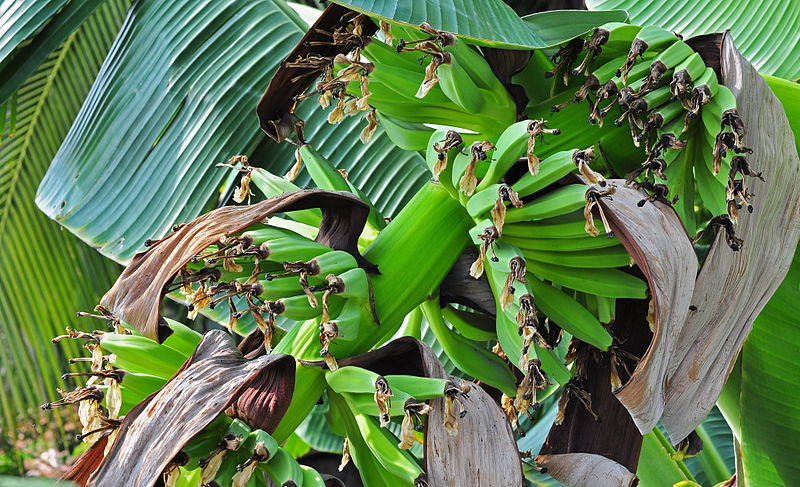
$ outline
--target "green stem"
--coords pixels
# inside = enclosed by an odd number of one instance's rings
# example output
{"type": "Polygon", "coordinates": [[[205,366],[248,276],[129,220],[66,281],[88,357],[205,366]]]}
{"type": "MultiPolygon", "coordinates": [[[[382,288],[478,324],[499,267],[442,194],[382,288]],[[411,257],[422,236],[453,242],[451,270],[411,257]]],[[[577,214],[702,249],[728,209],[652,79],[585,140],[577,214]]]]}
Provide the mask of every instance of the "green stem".
{"type": "MultiPolygon", "coordinates": [[[[652,432],[658,440],[662,447],[666,450],[668,454],[672,455],[675,451],[666,436],[662,433],[658,427],[655,427],[652,432]]],[[[676,460],[672,460],[675,464],[681,471],[685,475],[688,480],[696,481],[688,468],[684,462],[676,460]]]]}
{"type": "Polygon", "coordinates": [[[417,339],[417,340],[421,340],[421,333],[422,313],[421,309],[417,307],[409,313],[408,318],[404,331],[404,335],[413,337],[417,339]]]}
{"type": "Polygon", "coordinates": [[[703,450],[696,456],[710,482],[714,484],[728,480],[732,474],[728,469],[718,450],[702,424],[696,428],[698,435],[703,442],[703,450]]]}

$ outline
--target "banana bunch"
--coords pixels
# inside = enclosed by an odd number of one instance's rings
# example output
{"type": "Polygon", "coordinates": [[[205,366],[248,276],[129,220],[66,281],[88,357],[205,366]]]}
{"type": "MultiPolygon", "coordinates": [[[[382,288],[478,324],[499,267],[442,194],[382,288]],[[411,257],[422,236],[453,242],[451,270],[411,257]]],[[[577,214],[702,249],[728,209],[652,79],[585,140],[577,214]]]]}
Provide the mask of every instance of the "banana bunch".
{"type": "MultiPolygon", "coordinates": [[[[334,390],[332,386],[326,390],[331,406],[328,419],[335,432],[346,435],[343,451],[343,459],[340,471],[351,458],[355,464],[365,485],[370,486],[393,485],[417,485],[425,476],[418,462],[407,450],[420,437],[413,425],[421,420],[420,416],[428,412],[430,407],[420,399],[406,400],[402,408],[409,420],[404,419],[402,439],[398,445],[398,439],[373,416],[377,411],[368,406],[369,401],[376,405],[377,400],[398,402],[394,395],[400,394],[399,384],[396,389],[387,385],[389,377],[379,377],[377,381],[372,381],[367,374],[347,370],[355,367],[343,367],[338,371],[327,375],[332,376],[344,371],[347,376],[354,377],[358,381],[354,387],[338,383],[336,378],[330,379],[339,387],[355,391],[339,393],[334,390]]],[[[442,384],[431,383],[417,388],[419,392],[426,391],[432,397],[444,395],[444,388],[442,384]]],[[[400,376],[395,376],[391,382],[396,383],[400,376]]],[[[381,406],[389,412],[393,407],[381,406]]]]}
{"type": "MultiPolygon", "coordinates": [[[[553,98],[550,111],[559,113],[550,117],[553,123],[582,143],[589,134],[584,129],[572,130],[580,111],[575,108],[564,110],[568,105],[586,101],[590,104],[589,123],[600,126],[615,104],[620,112],[613,122],[617,126],[628,125],[634,147],[644,146],[645,160],[631,170],[625,183],[646,191],[649,195],[640,202],[659,201],[673,205],[692,235],[704,220],[711,226],[724,228],[730,246],[736,251],[742,242],[735,237],[733,227],[742,208],[752,211],[746,178],[760,178],[761,174],[749,167],[743,154],[749,152],[742,139],[746,132],[736,109],[736,101],[729,89],[718,82],[715,71],[706,65],[698,53],[674,34],[654,26],[640,27],[619,23],[610,23],[596,29],[590,38],[580,42],[569,43],[561,49],[560,62],[549,74],[563,73],[567,82],[571,77],[584,82],[571,97],[565,92],[553,98]],[[586,50],[583,63],[573,70],[572,64],[581,57],[582,49],[586,50]],[[723,158],[727,161],[726,171],[721,172],[723,158]]],[[[600,139],[609,145],[613,136],[602,130],[600,139]]],[[[543,109],[534,106],[529,112],[544,117],[543,109]]]]}

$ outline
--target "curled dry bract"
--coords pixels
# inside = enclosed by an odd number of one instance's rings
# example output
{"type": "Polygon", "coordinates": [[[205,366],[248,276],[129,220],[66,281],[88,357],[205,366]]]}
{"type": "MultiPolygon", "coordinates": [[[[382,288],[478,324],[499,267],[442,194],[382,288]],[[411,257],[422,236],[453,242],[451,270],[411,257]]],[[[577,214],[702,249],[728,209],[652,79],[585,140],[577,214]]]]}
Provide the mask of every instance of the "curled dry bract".
{"type": "Polygon", "coordinates": [[[282,194],[253,205],[222,207],[200,216],[168,236],[155,242],[145,252],[137,253],[110,290],[102,297],[101,304],[129,326],[152,339],[161,342],[173,332],[160,316],[159,311],[165,288],[182,268],[204,249],[218,241],[221,237],[235,234],[275,213],[312,208],[322,208],[322,220],[316,241],[337,250],[347,251],[355,257],[360,266],[371,272],[377,272],[377,268],[361,256],[357,249],[357,241],[369,213],[369,207],[349,192],[314,190],[300,190],[282,194]]]}

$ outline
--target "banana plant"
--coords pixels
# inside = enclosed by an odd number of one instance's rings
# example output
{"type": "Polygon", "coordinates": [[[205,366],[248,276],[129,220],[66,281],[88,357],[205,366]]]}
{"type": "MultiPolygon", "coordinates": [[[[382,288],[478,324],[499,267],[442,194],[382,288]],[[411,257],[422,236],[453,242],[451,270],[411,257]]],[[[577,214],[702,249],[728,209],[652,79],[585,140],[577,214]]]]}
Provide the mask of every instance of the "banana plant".
{"type": "MultiPolygon", "coordinates": [[[[698,453],[697,428],[712,409],[756,316],[787,273],[798,238],[796,206],[800,190],[785,182],[800,168],[790,123],[772,92],[726,34],[684,40],[664,27],[633,25],[618,11],[520,17],[500,2],[484,2],[486,22],[476,22],[449,2],[402,3],[350,1],[331,4],[278,66],[257,107],[260,127],[274,142],[294,145],[294,164],[284,179],[250,165],[248,156],[236,155],[220,166],[239,178],[232,191],[236,205],[219,207],[143,242],[146,250],[130,256],[137,243],[119,241],[115,230],[103,251],[131,257],[127,267],[95,309],[109,331],[67,333],[58,341],[80,341],[91,353],[87,384],[44,406],[78,405],[83,440],[92,445],[66,476],[82,485],[207,485],[263,485],[267,476],[280,485],[322,485],[322,474],[300,465],[281,447],[324,393],[332,407],[327,418],[331,430],[344,437],[343,464],[352,458],[366,485],[520,485],[526,475],[544,471],[566,485],[636,485],[641,456],[665,461],[664,477],[641,468],[642,482],[695,482],[682,460],[698,453]],[[317,104],[331,126],[356,119],[363,129],[344,144],[369,144],[379,125],[399,149],[419,152],[431,177],[388,223],[377,205],[318,150],[302,116],[317,104]],[[222,313],[227,331],[245,336],[238,349],[223,331],[198,335],[160,315],[161,302],[166,295],[183,296],[190,320],[202,312],[222,313]],[[534,458],[522,461],[513,432],[550,396],[558,398],[550,430],[534,458]],[[463,376],[449,376],[429,348],[409,336],[419,336],[422,316],[443,352],[463,376]],[[302,189],[290,181],[305,170],[319,189],[302,189]],[[423,459],[406,450],[422,442],[423,459]],[[390,432],[391,423],[401,423],[399,437],[390,432]],[[254,185],[266,198],[255,202],[254,185]]],[[[83,232],[97,225],[89,208],[62,213],[46,190],[39,204],[83,232]]],[[[156,224],[160,227],[177,213],[168,211],[156,224]]],[[[160,22],[155,10],[140,16],[160,22]]],[[[155,232],[152,219],[139,227],[155,232]]]]}

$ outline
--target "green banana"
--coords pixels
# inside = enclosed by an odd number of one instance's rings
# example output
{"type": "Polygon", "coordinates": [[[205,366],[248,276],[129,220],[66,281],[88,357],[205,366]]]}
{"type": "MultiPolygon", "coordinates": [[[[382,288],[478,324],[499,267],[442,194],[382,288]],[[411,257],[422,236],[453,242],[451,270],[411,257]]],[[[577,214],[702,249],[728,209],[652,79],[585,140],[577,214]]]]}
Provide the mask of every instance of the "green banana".
{"type": "Polygon", "coordinates": [[[471,340],[465,338],[450,329],[444,322],[441,311],[438,305],[438,299],[423,301],[421,308],[430,328],[447,355],[460,370],[502,391],[508,395],[513,396],[516,389],[515,379],[512,372],[498,356],[479,346],[471,340]]]}
{"type": "Polygon", "coordinates": [[[471,77],[467,73],[461,63],[461,60],[455,55],[450,55],[450,64],[444,63],[437,68],[437,74],[440,79],[438,84],[447,97],[466,112],[473,113],[479,113],[484,106],[485,100],[479,88],[471,77]]]}
{"type": "MultiPolygon", "coordinates": [[[[373,395],[376,390],[375,384],[380,376],[376,373],[360,367],[352,366],[346,366],[326,373],[326,380],[329,386],[338,393],[361,394],[373,395]]],[[[446,380],[442,379],[403,375],[388,375],[384,377],[392,391],[399,391],[418,400],[424,400],[443,396],[446,380]]]]}
{"type": "MultiPolygon", "coordinates": [[[[251,172],[251,180],[253,184],[269,198],[288,192],[295,191],[301,189],[286,179],[259,168],[253,168],[251,172]]],[[[320,209],[307,209],[288,212],[287,215],[299,222],[318,228],[322,218],[320,209]]]]}
{"type": "Polygon", "coordinates": [[[266,472],[276,485],[283,486],[292,481],[298,487],[304,486],[304,474],[303,470],[294,458],[284,448],[278,448],[274,455],[272,455],[266,463],[260,464],[260,467],[266,472]]]}
{"type": "Polygon", "coordinates": [[[476,193],[485,189],[491,184],[497,183],[500,179],[520,157],[524,156],[529,137],[528,128],[530,121],[524,120],[512,124],[505,129],[500,135],[495,145],[496,149],[493,156],[494,159],[482,181],[476,186],[476,193]]]}
{"type": "Polygon", "coordinates": [[[533,201],[527,203],[521,208],[511,208],[506,212],[505,223],[512,223],[531,220],[539,220],[556,216],[568,213],[583,207],[587,204],[585,195],[588,187],[581,184],[568,184],[568,185],[558,188],[540,197],[533,201]]]}
{"type": "MultiPolygon", "coordinates": [[[[529,222],[511,223],[508,220],[508,213],[506,217],[506,224],[503,231],[503,237],[513,237],[537,239],[556,239],[564,241],[562,245],[567,245],[566,239],[572,239],[578,237],[585,237],[592,238],[586,233],[585,226],[586,221],[582,211],[575,211],[557,216],[529,222]]],[[[606,231],[601,222],[595,222],[595,225],[602,234],[606,231]]],[[[599,239],[608,241],[610,239],[599,239]]],[[[557,241],[554,245],[559,245],[557,241]]]]}
{"type": "Polygon", "coordinates": [[[253,230],[249,230],[243,234],[252,238],[255,246],[263,244],[266,246],[269,253],[267,260],[274,262],[281,263],[284,261],[307,261],[328,252],[333,251],[329,247],[302,236],[295,232],[282,228],[270,226],[266,226],[253,230]]]}
{"type": "Polygon", "coordinates": [[[151,375],[141,373],[137,373],[125,371],[120,384],[124,396],[129,392],[136,397],[146,397],[155,392],[165,385],[167,379],[151,375]]]}
{"type": "Polygon", "coordinates": [[[526,260],[548,263],[565,267],[588,268],[604,269],[625,266],[630,263],[630,257],[626,249],[620,245],[599,249],[569,252],[561,252],[528,250],[522,247],[522,253],[526,260]]]}
{"type": "Polygon", "coordinates": [[[303,471],[303,487],[325,487],[325,483],[320,474],[314,468],[304,465],[300,465],[300,467],[303,471]]]}
{"type": "Polygon", "coordinates": [[[616,269],[591,269],[560,266],[548,263],[533,261],[528,261],[528,271],[534,274],[557,284],[579,291],[602,296],[618,298],[633,298],[642,299],[646,298],[647,283],[631,275],[616,269]]]}
{"type": "Polygon", "coordinates": [[[361,436],[374,456],[383,467],[397,477],[404,479],[404,483],[394,485],[413,485],[414,481],[423,471],[408,451],[398,448],[398,439],[385,428],[380,427],[373,417],[355,411],[353,415],[361,436]]]}
{"type": "Polygon", "coordinates": [[[114,355],[110,362],[114,367],[143,374],[148,374],[168,381],[188,358],[187,356],[142,336],[117,334],[118,333],[104,333],[100,338],[100,345],[103,351],[114,355]]]}
{"type": "Polygon", "coordinates": [[[404,150],[411,151],[423,151],[426,147],[431,135],[434,130],[420,123],[407,122],[403,120],[387,115],[381,111],[377,111],[377,117],[380,125],[394,144],[404,150]]]}
{"type": "MultiPolygon", "coordinates": [[[[586,233],[582,225],[579,229],[583,230],[583,234],[569,239],[559,238],[535,238],[519,237],[515,235],[510,235],[504,231],[503,238],[504,241],[525,251],[547,251],[557,253],[565,253],[606,248],[619,246],[619,240],[615,238],[610,239],[593,237],[586,233]]],[[[604,229],[599,229],[600,233],[604,233],[604,229]]],[[[515,233],[519,233],[518,229],[515,228],[515,233]]],[[[527,225],[525,222],[517,225],[527,225]]],[[[535,231],[529,233],[535,235],[535,231]]]]}
{"type": "Polygon", "coordinates": [[[445,320],[452,325],[454,329],[461,333],[465,338],[476,341],[488,341],[497,339],[494,321],[487,316],[479,313],[457,309],[450,305],[446,305],[442,310],[442,314],[445,320]]]}

